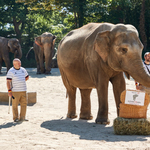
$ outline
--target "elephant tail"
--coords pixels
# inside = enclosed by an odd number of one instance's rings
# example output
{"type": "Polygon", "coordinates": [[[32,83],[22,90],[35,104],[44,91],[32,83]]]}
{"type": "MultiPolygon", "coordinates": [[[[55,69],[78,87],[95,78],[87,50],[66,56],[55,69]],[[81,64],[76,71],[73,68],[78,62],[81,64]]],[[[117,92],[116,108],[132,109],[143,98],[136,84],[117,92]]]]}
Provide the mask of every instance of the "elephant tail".
{"type": "Polygon", "coordinates": [[[66,88],[66,99],[68,96],[68,90],[73,90],[74,88],[75,87],[71,86],[69,81],[66,75],[63,70],[59,67],[59,68],[61,75],[64,85],[66,88]]]}
{"type": "Polygon", "coordinates": [[[28,54],[29,54],[32,49],[33,51],[33,47],[31,47],[31,49],[27,52],[26,57],[27,60],[28,58],[28,54]]]}
{"type": "Polygon", "coordinates": [[[68,97],[68,93],[66,89],[66,99],[68,97]]]}

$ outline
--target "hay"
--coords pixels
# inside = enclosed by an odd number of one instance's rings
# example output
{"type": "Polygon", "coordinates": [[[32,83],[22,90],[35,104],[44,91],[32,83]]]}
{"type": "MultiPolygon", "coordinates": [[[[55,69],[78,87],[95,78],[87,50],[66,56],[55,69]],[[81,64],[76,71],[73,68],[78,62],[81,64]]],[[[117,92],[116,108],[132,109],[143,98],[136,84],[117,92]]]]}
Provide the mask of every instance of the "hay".
{"type": "Polygon", "coordinates": [[[118,117],[115,119],[114,120],[113,124],[114,132],[115,134],[122,135],[149,135],[150,133],[150,119],[129,119],[118,117]]]}

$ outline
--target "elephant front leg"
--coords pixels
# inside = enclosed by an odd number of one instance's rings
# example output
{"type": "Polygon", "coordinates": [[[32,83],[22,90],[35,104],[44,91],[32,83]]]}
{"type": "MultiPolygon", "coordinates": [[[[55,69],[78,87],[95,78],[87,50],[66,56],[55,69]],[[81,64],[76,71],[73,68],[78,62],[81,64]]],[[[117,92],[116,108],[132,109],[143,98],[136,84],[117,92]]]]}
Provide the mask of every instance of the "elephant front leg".
{"type": "Polygon", "coordinates": [[[0,74],[2,74],[1,70],[2,68],[2,59],[0,57],[0,74]]]}
{"type": "Polygon", "coordinates": [[[7,58],[5,58],[3,59],[7,68],[7,73],[10,68],[10,61],[8,56],[7,58]]]}
{"type": "Polygon", "coordinates": [[[37,66],[37,74],[41,74],[40,70],[40,66],[39,59],[37,54],[35,54],[35,58],[37,66]]]}
{"type": "Polygon", "coordinates": [[[93,117],[91,113],[91,105],[90,96],[92,89],[80,89],[81,95],[81,100],[82,98],[81,102],[81,106],[80,119],[85,119],[89,120],[93,119],[93,117]]]}
{"type": "Polygon", "coordinates": [[[42,56],[39,60],[40,64],[39,62],[40,66],[40,71],[42,74],[45,73],[44,58],[42,56]]]}
{"type": "Polygon", "coordinates": [[[67,116],[68,118],[72,118],[72,119],[77,117],[76,112],[76,106],[75,102],[76,98],[76,88],[74,87],[72,87],[68,90],[67,88],[67,93],[69,97],[68,106],[68,111],[67,116]]]}
{"type": "Polygon", "coordinates": [[[120,96],[122,92],[126,89],[125,82],[125,80],[123,76],[123,75],[122,71],[121,73],[114,77],[110,80],[112,82],[114,95],[116,104],[117,112],[118,117],[119,115],[119,106],[121,102],[120,100],[120,96]]]}
{"type": "Polygon", "coordinates": [[[97,89],[98,97],[99,107],[97,117],[95,121],[97,124],[105,124],[105,125],[110,123],[110,120],[108,118],[108,81],[107,81],[103,79],[103,80],[101,84],[99,82],[99,87],[97,89]]]}
{"type": "Polygon", "coordinates": [[[49,57],[46,56],[45,59],[45,74],[51,74],[51,65],[52,57],[51,56],[49,57]]]}

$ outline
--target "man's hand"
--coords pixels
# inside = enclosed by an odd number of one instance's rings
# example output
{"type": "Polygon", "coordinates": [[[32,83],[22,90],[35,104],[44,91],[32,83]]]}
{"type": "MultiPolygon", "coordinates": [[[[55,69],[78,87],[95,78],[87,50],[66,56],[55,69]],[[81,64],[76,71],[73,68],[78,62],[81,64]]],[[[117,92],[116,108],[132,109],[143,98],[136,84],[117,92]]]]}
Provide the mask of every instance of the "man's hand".
{"type": "Polygon", "coordinates": [[[11,97],[12,97],[12,92],[8,92],[8,96],[11,97]]]}
{"type": "Polygon", "coordinates": [[[142,85],[136,85],[136,89],[138,90],[142,90],[143,89],[142,85]]]}

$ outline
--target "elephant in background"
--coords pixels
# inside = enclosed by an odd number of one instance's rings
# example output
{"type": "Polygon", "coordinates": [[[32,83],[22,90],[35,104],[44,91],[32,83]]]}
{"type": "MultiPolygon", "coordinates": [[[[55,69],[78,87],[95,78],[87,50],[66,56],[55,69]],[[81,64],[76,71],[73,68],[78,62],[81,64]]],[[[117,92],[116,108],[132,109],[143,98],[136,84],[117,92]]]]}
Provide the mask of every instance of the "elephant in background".
{"type": "Polygon", "coordinates": [[[141,55],[143,49],[143,45],[140,40],[138,32],[135,27],[131,25],[104,23],[90,23],[80,28],[70,31],[60,42],[58,47],[57,54],[57,60],[63,82],[66,88],[68,97],[69,98],[68,105],[68,110],[67,117],[72,118],[77,118],[76,111],[76,89],[79,88],[81,95],[81,100],[80,119],[92,119],[91,109],[90,94],[93,88],[96,88],[98,97],[98,110],[97,117],[95,121],[100,124],[109,124],[110,122],[108,116],[108,89],[109,81],[112,83],[114,96],[116,104],[117,114],[119,116],[119,111],[120,97],[121,93],[126,89],[123,71],[129,80],[131,75],[136,81],[147,87],[150,87],[150,77],[145,71],[143,67],[141,55]]]}
{"type": "Polygon", "coordinates": [[[19,58],[20,60],[22,56],[22,52],[20,44],[18,39],[14,38],[8,39],[10,38],[0,37],[0,73],[1,75],[2,63],[4,61],[7,68],[7,72],[10,68],[10,63],[9,52],[15,53],[14,54],[14,58],[19,58]]]}
{"type": "MultiPolygon", "coordinates": [[[[37,74],[44,74],[42,73],[48,74],[52,74],[50,73],[51,69],[51,64],[52,58],[54,55],[54,46],[56,38],[57,37],[48,32],[46,32],[41,35],[35,38],[35,42],[34,43],[33,48],[35,55],[35,57],[37,65],[37,74]]],[[[29,52],[33,49],[30,49],[27,54],[26,57],[28,57],[29,52]]]]}

